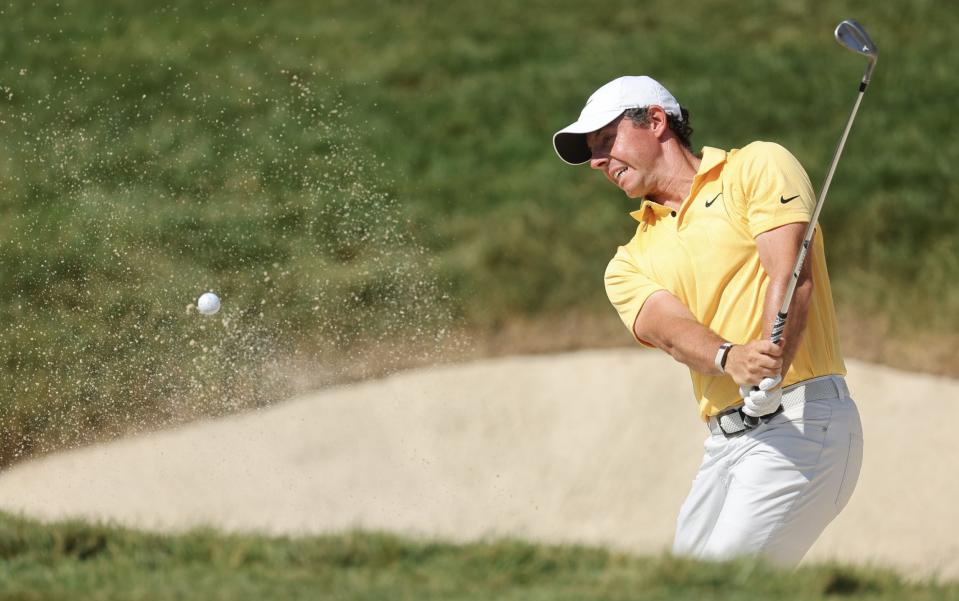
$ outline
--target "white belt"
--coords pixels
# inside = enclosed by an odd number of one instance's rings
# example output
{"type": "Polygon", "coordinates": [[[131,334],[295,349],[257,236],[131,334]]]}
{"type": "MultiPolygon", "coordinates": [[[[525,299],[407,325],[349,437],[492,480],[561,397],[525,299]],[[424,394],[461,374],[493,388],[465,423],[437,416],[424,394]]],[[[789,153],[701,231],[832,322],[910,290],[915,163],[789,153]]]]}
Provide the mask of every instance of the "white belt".
{"type": "MultiPolygon", "coordinates": [[[[761,418],[760,422],[765,423],[783,411],[799,406],[811,401],[846,397],[849,393],[843,377],[834,375],[830,375],[803,381],[789,386],[783,389],[781,405],[777,411],[761,418]]],[[[717,435],[724,434],[728,439],[742,434],[753,428],[744,423],[743,417],[742,404],[710,418],[708,424],[711,433],[717,435]]]]}

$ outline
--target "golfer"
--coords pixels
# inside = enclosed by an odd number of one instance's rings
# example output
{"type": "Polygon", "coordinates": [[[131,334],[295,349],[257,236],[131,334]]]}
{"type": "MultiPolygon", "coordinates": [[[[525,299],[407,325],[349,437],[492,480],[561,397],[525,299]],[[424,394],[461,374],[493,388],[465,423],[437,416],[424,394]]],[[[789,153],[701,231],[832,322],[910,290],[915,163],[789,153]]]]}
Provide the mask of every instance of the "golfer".
{"type": "MultiPolygon", "coordinates": [[[[717,560],[756,554],[781,566],[795,566],[849,499],[859,476],[863,446],[859,414],[846,386],[821,232],[817,232],[797,285],[780,345],[768,341],[816,201],[806,171],[785,148],[770,142],[754,142],[734,151],[705,147],[697,154],[692,151],[689,113],[660,83],[646,76],[620,77],[597,90],[588,100],[578,120],[554,135],[555,152],[569,164],[587,163],[640,205],[631,214],[638,225],[635,235],[616,252],[605,273],[606,294],[639,344],[659,348],[689,367],[699,413],[709,429],[704,458],[678,517],[673,553],[717,560]]],[[[652,427],[669,427],[647,415],[652,427]]]]}

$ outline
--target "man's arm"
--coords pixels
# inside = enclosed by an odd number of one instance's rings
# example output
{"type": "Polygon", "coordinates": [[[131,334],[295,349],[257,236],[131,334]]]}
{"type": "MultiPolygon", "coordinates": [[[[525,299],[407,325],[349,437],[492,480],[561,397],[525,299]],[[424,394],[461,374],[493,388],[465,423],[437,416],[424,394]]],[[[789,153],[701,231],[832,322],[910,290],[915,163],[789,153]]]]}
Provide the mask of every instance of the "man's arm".
{"type": "MultiPolygon", "coordinates": [[[[722,375],[714,363],[717,351],[725,341],[714,332],[697,321],[695,317],[680,300],[668,292],[661,290],[652,294],[645,302],[634,323],[634,332],[637,337],[665,351],[678,361],[701,373],[714,376],[722,375]]],[[[727,356],[726,371],[738,385],[758,385],[763,378],[777,376],[782,368],[782,349],[767,339],[763,339],[732,347],[727,356]]]]}
{"type": "MultiPolygon", "coordinates": [[[[756,239],[760,261],[769,278],[764,304],[763,325],[763,339],[769,339],[773,325],[782,303],[808,223],[791,223],[759,234],[756,239]]],[[[792,362],[806,324],[806,320],[813,289],[813,280],[811,276],[811,257],[807,256],[800,275],[788,312],[785,329],[780,344],[783,348],[782,375],[784,376],[792,362]]]]}

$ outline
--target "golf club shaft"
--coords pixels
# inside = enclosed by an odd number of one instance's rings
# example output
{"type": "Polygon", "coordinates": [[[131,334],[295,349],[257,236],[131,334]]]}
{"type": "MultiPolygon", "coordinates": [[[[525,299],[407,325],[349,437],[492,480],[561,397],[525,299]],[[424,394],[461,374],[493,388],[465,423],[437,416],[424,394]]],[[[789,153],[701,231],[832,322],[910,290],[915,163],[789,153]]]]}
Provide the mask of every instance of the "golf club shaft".
{"type": "MultiPolygon", "coordinates": [[[[774,322],[770,338],[773,343],[777,344],[781,342],[785,329],[789,309],[815,230],[830,184],[865,91],[868,85],[868,81],[875,63],[871,60],[862,81],[852,110],[848,118],[843,132],[835,151],[826,177],[809,222],[779,311],[774,322]]],[[[751,428],[758,426],[760,419],[749,415],[743,415],[744,423],[751,428]]]]}
{"type": "Polygon", "coordinates": [[[836,149],[819,196],[808,224],[805,233],[788,286],[771,332],[771,341],[777,344],[781,341],[785,328],[788,311],[802,270],[829,187],[845,144],[865,91],[867,84],[864,79],[860,86],[854,105],[836,149]]]}

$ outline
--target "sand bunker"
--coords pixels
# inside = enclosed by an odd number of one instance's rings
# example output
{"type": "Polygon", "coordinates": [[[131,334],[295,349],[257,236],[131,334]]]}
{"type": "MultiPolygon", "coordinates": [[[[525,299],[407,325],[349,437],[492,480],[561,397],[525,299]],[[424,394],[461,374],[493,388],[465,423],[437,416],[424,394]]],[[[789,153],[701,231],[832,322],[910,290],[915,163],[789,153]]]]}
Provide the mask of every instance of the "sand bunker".
{"type": "MultiPolygon", "coordinates": [[[[657,553],[669,547],[678,510],[700,461],[705,429],[696,416],[686,369],[661,353],[636,350],[604,350],[549,356],[508,358],[417,371],[300,397],[268,409],[56,455],[19,465],[0,474],[0,509],[45,519],[80,517],[157,530],[177,531],[203,525],[227,530],[293,534],[326,533],[358,527],[455,540],[508,536],[544,541],[598,544],[638,553],[657,553]]],[[[959,513],[955,508],[959,468],[953,430],[959,422],[959,382],[850,361],[848,382],[862,414],[866,441],[864,469],[852,502],[814,547],[805,561],[828,559],[885,565],[909,575],[959,579],[959,513]]]]}

